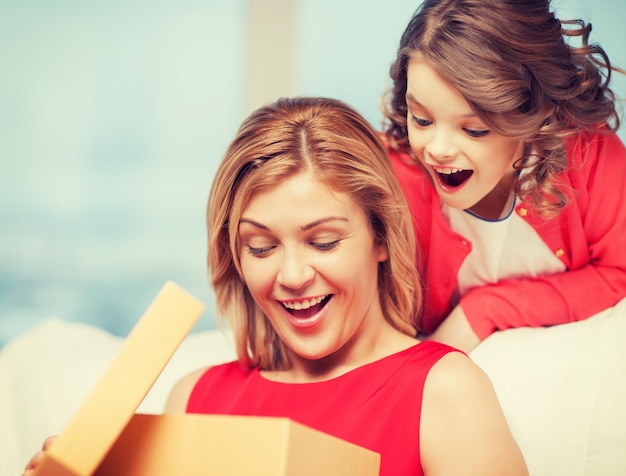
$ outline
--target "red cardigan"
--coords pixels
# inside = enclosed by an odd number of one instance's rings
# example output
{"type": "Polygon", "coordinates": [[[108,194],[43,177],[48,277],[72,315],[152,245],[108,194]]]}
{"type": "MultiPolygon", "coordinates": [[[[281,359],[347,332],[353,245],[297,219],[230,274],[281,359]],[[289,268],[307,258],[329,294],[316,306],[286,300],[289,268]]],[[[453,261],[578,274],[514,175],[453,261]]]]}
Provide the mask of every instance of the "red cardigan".
{"type": "MultiPolygon", "coordinates": [[[[550,220],[539,218],[528,203],[517,204],[515,212],[528,222],[566,267],[566,272],[535,278],[503,280],[495,284],[474,288],[461,297],[460,304],[475,332],[481,340],[497,330],[525,326],[547,326],[585,319],[615,304],[626,295],[626,149],[616,134],[581,134],[567,143],[570,166],[563,176],[563,182],[575,191],[576,196],[558,216],[550,220]]],[[[452,309],[459,267],[473,247],[469,241],[449,228],[442,215],[440,200],[427,173],[406,155],[390,150],[392,162],[401,185],[409,202],[420,248],[419,266],[424,282],[424,302],[420,324],[421,331],[430,334],[452,309]]]]}

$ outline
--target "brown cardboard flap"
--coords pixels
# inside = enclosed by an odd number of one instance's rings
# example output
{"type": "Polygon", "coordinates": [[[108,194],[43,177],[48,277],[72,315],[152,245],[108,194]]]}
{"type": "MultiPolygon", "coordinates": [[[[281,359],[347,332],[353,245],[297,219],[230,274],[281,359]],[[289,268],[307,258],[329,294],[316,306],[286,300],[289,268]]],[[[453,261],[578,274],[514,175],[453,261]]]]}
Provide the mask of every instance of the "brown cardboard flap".
{"type": "Polygon", "coordinates": [[[153,415],[135,414],[113,446],[96,472],[96,476],[135,476],[139,475],[162,476],[182,475],[267,476],[338,476],[342,475],[375,476],[379,473],[380,456],[376,453],[284,418],[230,416],[222,415],[153,415]]]}
{"type": "Polygon", "coordinates": [[[167,282],[126,339],[119,353],[66,428],[53,443],[44,456],[44,461],[35,472],[35,476],[84,476],[92,474],[122,431],[152,386],[179,345],[191,329],[204,309],[204,305],[172,282],[167,282]]]}

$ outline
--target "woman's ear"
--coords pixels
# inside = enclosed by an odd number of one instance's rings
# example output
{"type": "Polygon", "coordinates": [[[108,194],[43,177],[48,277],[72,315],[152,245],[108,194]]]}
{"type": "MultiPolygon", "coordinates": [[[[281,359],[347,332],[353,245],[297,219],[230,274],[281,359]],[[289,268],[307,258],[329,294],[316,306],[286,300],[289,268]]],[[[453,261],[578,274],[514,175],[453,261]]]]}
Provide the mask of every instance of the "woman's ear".
{"type": "Polygon", "coordinates": [[[383,262],[388,260],[389,258],[389,251],[387,245],[387,243],[383,240],[379,238],[378,237],[375,241],[375,245],[376,249],[377,257],[378,262],[383,262]]]}

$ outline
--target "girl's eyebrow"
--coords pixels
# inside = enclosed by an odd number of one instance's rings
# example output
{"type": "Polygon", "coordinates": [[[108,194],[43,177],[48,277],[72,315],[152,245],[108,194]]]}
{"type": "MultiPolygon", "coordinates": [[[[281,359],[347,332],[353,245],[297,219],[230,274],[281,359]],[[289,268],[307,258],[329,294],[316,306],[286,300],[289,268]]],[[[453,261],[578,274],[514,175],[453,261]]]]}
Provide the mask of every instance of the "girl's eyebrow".
{"type": "MultiPolygon", "coordinates": [[[[349,222],[348,218],[340,216],[331,216],[327,217],[321,218],[310,223],[304,225],[300,227],[301,231],[307,231],[312,229],[325,223],[333,221],[338,221],[349,222]]],[[[255,227],[265,231],[270,231],[270,228],[263,224],[248,218],[242,217],[238,224],[247,223],[255,227]]]]}
{"type": "Polygon", "coordinates": [[[430,112],[427,107],[426,107],[422,104],[416,99],[414,97],[407,89],[406,98],[406,102],[409,103],[415,107],[419,108],[427,112],[427,113],[431,113],[430,112]]]}
{"type": "MultiPolygon", "coordinates": [[[[428,111],[428,108],[427,108],[414,98],[412,94],[411,93],[407,91],[405,98],[407,102],[407,103],[411,103],[416,106],[425,110],[428,111]]],[[[472,111],[468,113],[462,115],[459,117],[466,118],[478,118],[478,115],[472,111]]]]}
{"type": "Polygon", "coordinates": [[[407,89],[407,92],[405,96],[406,101],[409,102],[410,102],[418,106],[423,107],[413,96],[407,89]]]}

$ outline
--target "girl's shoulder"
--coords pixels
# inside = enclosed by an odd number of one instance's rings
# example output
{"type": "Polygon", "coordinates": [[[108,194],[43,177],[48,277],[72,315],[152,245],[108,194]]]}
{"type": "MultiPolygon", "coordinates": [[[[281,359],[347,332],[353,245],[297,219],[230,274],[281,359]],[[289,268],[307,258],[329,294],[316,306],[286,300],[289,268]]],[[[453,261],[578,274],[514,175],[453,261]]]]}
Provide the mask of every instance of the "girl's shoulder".
{"type": "Polygon", "coordinates": [[[596,163],[601,160],[616,163],[626,163],[626,149],[619,135],[615,131],[599,130],[595,131],[582,131],[568,138],[566,142],[566,147],[570,169],[575,170],[586,166],[588,167],[596,163]]]}
{"type": "Polygon", "coordinates": [[[423,167],[407,153],[388,147],[388,154],[397,179],[411,206],[422,203],[429,206],[433,200],[438,200],[436,191],[429,175],[423,167]]]}
{"type": "Polygon", "coordinates": [[[414,173],[420,176],[425,175],[425,172],[419,163],[409,155],[409,153],[400,151],[394,148],[387,144],[387,151],[393,167],[398,171],[398,169],[412,173],[414,173]]]}

